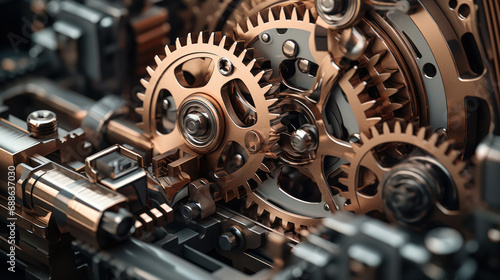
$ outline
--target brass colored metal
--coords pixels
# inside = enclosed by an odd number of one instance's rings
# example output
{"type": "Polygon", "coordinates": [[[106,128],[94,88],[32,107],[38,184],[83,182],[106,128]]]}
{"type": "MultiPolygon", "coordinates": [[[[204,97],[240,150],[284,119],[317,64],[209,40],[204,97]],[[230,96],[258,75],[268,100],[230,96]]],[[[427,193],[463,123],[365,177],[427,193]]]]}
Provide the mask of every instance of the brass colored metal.
{"type": "Polygon", "coordinates": [[[263,148],[271,146],[277,139],[272,138],[271,120],[276,117],[269,113],[268,108],[275,102],[270,95],[271,85],[266,83],[271,73],[268,69],[261,68],[263,61],[251,57],[249,51],[242,49],[242,44],[218,33],[213,33],[208,37],[201,32],[197,38],[187,37],[185,44],[177,39],[175,49],[165,48],[166,58],[156,58],[157,65],[148,69],[152,78],[141,80],[146,89],[145,93],[139,93],[138,97],[145,103],[136,111],[143,116],[143,123],[139,125],[152,140],[155,155],[177,148],[194,155],[200,152],[199,148],[188,141],[182,131],[181,122],[184,112],[183,105],[194,99],[199,100],[202,95],[215,108],[220,107],[219,113],[212,116],[220,126],[207,128],[207,132],[214,129],[216,138],[222,140],[210,142],[211,148],[204,153],[205,164],[208,168],[206,175],[213,178],[221,187],[221,193],[226,194],[226,199],[240,196],[250,180],[261,181],[255,173],[260,169],[266,155],[264,150],[254,154],[244,145],[240,146],[246,154],[245,163],[242,167],[232,172],[227,172],[218,162],[224,162],[228,150],[235,143],[244,143],[247,131],[258,130],[262,137],[263,148]],[[157,118],[157,113],[160,91],[168,91],[172,96],[174,103],[178,106],[177,123],[170,133],[160,133],[157,118]],[[221,58],[228,58],[234,68],[231,75],[227,76],[213,69],[221,58]],[[175,72],[180,67],[185,67],[184,71],[190,71],[197,80],[194,85],[180,85],[187,82],[175,72]],[[244,91],[251,96],[252,101],[248,101],[239,93],[244,91]],[[199,63],[195,68],[189,68],[191,63],[199,63]]]}
{"type": "Polygon", "coordinates": [[[467,162],[459,161],[460,153],[451,149],[450,143],[446,141],[440,143],[439,134],[435,133],[429,136],[427,128],[418,128],[411,124],[407,125],[405,130],[401,123],[396,122],[392,130],[387,123],[383,123],[383,131],[379,132],[376,128],[371,128],[371,136],[361,133],[362,144],[352,143],[352,152],[345,154],[350,164],[342,166],[342,170],[347,174],[347,178],[340,178],[339,182],[347,186],[347,191],[340,190],[340,195],[348,200],[344,209],[357,213],[364,214],[375,211],[384,212],[382,189],[380,184],[385,173],[389,172],[395,163],[384,162],[384,155],[396,154],[400,161],[410,158],[414,155],[405,153],[409,146],[416,148],[425,155],[434,158],[443,166],[457,191],[458,197],[458,210],[449,210],[437,201],[428,221],[440,221],[457,227],[469,208],[477,202],[477,188],[471,188],[467,174],[464,170],[467,162]]]}

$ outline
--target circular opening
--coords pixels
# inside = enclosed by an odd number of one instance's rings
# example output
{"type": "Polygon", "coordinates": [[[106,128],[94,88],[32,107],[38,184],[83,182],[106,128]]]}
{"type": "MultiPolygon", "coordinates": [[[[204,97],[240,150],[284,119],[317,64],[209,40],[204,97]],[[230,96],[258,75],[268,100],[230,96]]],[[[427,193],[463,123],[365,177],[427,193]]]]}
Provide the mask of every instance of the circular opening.
{"type": "Polygon", "coordinates": [[[455,9],[457,6],[457,1],[455,0],[450,0],[449,2],[449,6],[451,9],[455,9]]]}
{"type": "Polygon", "coordinates": [[[458,13],[459,11],[459,15],[462,19],[466,19],[470,13],[470,9],[468,5],[466,4],[462,4],[459,8],[458,13]]]}
{"type": "Polygon", "coordinates": [[[429,63],[426,63],[423,67],[424,74],[429,78],[431,78],[435,77],[437,73],[437,69],[436,68],[433,64],[429,63]]]}

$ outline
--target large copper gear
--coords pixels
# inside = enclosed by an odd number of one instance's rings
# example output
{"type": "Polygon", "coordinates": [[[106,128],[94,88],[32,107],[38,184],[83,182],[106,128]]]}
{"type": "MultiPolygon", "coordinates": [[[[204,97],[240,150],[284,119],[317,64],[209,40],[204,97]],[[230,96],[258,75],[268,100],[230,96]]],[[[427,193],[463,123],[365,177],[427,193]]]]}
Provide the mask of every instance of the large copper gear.
{"type": "MultiPolygon", "coordinates": [[[[311,124],[317,127],[319,144],[316,150],[300,155],[293,154],[286,144],[281,143],[281,149],[276,149],[280,154],[275,156],[281,160],[281,166],[292,166],[305,176],[309,177],[316,183],[323,199],[318,203],[317,212],[307,211],[307,215],[288,209],[294,202],[288,194],[276,196],[279,182],[276,173],[270,181],[274,184],[273,196],[269,196],[269,191],[263,192],[263,186],[247,194],[246,206],[252,208],[259,219],[269,224],[277,224],[286,230],[294,230],[315,225],[325,216],[340,209],[343,203],[342,199],[336,201],[337,188],[331,185],[329,180],[340,175],[340,166],[345,163],[345,153],[351,152],[348,135],[334,135],[329,127],[332,125],[325,117],[328,102],[334,88],[340,88],[348,103],[344,104],[352,109],[358,132],[369,132],[370,127],[395,118],[410,119],[413,112],[405,106],[408,102],[407,92],[403,92],[405,87],[404,81],[395,58],[390,55],[382,39],[364,22],[361,28],[369,33],[369,50],[351,67],[342,70],[337,66],[341,62],[334,62],[327,51],[315,51],[314,32],[316,17],[314,11],[294,3],[293,5],[278,5],[272,9],[265,10],[237,25],[236,36],[244,39],[250,47],[262,34],[274,29],[297,29],[310,33],[310,40],[302,40],[306,45],[300,45],[299,49],[311,49],[311,61],[320,65],[315,77],[313,90],[301,93],[287,90],[278,95],[279,102],[271,108],[271,112],[284,116],[288,113],[286,107],[302,105],[308,113],[311,124]],[[407,114],[394,114],[393,112],[405,107],[407,114]],[[379,94],[375,97],[371,97],[374,91],[379,94]]],[[[287,134],[278,120],[274,122],[274,131],[282,138],[287,134]]],[[[301,208],[310,208],[311,203],[305,201],[301,208]]],[[[287,59],[279,56],[274,59],[287,59]]],[[[260,53],[257,46],[255,52],[260,53]]]]}
{"type": "Polygon", "coordinates": [[[356,143],[352,144],[352,152],[345,155],[350,163],[342,166],[342,170],[347,174],[347,178],[340,178],[339,181],[348,188],[340,191],[340,195],[347,199],[344,209],[359,214],[365,214],[377,212],[384,213],[384,208],[382,191],[379,183],[382,182],[384,174],[392,170],[396,165],[420,154],[437,160],[448,174],[453,186],[445,186],[450,188],[454,187],[458,196],[458,209],[449,210],[438,201],[435,201],[435,206],[427,221],[432,222],[446,221],[448,225],[458,225],[466,212],[475,202],[477,197],[476,191],[470,183],[470,178],[466,169],[466,162],[459,160],[460,155],[458,151],[451,149],[451,142],[441,140],[439,133],[429,133],[429,129],[425,127],[418,129],[414,124],[408,124],[405,129],[401,122],[396,122],[392,129],[388,123],[384,123],[381,131],[374,127],[371,128],[371,134],[361,133],[361,144],[356,143]],[[397,153],[397,157],[391,156],[391,162],[384,162],[384,156],[397,153]],[[394,158],[398,159],[395,163],[394,158]]]}
{"type": "Polygon", "coordinates": [[[138,93],[138,98],[143,101],[143,107],[136,110],[144,120],[139,125],[151,139],[154,149],[154,154],[160,154],[178,148],[191,154],[203,155],[208,174],[204,174],[218,183],[226,200],[243,195],[245,188],[250,189],[262,181],[263,174],[270,171],[264,160],[267,146],[272,145],[273,141],[270,124],[271,120],[276,117],[267,110],[275,101],[268,95],[272,86],[267,81],[270,75],[270,70],[266,68],[265,60],[252,58],[251,51],[244,49],[242,42],[233,41],[230,37],[223,36],[219,33],[206,34],[201,33],[197,38],[188,37],[183,43],[178,39],[174,48],[165,47],[166,58],[155,57],[156,65],[148,68],[150,78],[140,80],[145,88],[145,93],[138,93]],[[180,113],[176,111],[188,101],[192,103],[193,99],[209,100],[210,106],[218,108],[218,114],[212,114],[219,120],[221,129],[215,135],[220,138],[209,143],[220,143],[207,150],[197,149],[190,145],[182,133],[178,119],[180,113]],[[242,155],[242,164],[236,171],[226,172],[221,163],[236,150],[242,155]],[[258,138],[260,149],[250,151],[246,144],[248,134],[258,138]],[[217,70],[222,61],[230,64],[230,71],[217,70]],[[170,109],[162,111],[162,103],[166,101],[170,109]]]}

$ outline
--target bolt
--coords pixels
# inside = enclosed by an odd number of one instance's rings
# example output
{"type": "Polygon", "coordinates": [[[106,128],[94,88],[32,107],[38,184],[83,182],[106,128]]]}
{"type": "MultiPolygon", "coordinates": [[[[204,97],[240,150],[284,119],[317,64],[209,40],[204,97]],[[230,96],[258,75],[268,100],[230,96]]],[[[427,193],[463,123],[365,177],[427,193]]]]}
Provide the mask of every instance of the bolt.
{"type": "Polygon", "coordinates": [[[200,206],[196,203],[192,202],[188,202],[187,204],[183,205],[181,209],[181,213],[184,218],[185,219],[189,221],[196,220],[201,216],[201,210],[200,206]]]}
{"type": "Polygon", "coordinates": [[[226,162],[225,167],[226,171],[231,174],[232,173],[238,170],[245,164],[245,160],[243,156],[241,154],[237,153],[236,153],[226,162]]]}
{"type": "Polygon", "coordinates": [[[288,58],[293,58],[297,56],[299,49],[299,48],[296,42],[292,40],[287,40],[283,43],[282,50],[284,55],[288,58]]]}
{"type": "Polygon", "coordinates": [[[245,145],[250,153],[255,153],[261,150],[262,149],[263,139],[261,135],[257,131],[251,130],[246,133],[244,139],[245,145]]]}
{"type": "Polygon", "coordinates": [[[192,136],[194,137],[198,137],[203,135],[207,132],[208,128],[208,121],[206,117],[202,114],[197,112],[192,112],[194,113],[189,113],[184,119],[184,127],[187,133],[192,136]]]}
{"type": "Polygon", "coordinates": [[[232,73],[234,69],[234,67],[231,61],[228,59],[224,57],[220,59],[219,58],[218,65],[219,71],[222,75],[226,76],[230,76],[232,73]]]}
{"type": "Polygon", "coordinates": [[[342,13],[342,12],[344,8],[344,0],[320,0],[320,7],[323,12],[330,15],[338,14],[342,13]]]}
{"type": "Polygon", "coordinates": [[[305,59],[301,59],[299,60],[298,61],[298,69],[303,73],[308,74],[311,68],[311,64],[309,60],[305,59]]]}
{"type": "Polygon", "coordinates": [[[323,207],[325,211],[328,211],[329,213],[330,209],[330,208],[328,204],[326,202],[323,207]]]}
{"type": "Polygon", "coordinates": [[[317,144],[317,138],[316,131],[314,127],[309,125],[305,125],[293,132],[291,138],[291,145],[293,149],[300,153],[301,153],[315,149],[317,144]]]}
{"type": "Polygon", "coordinates": [[[263,33],[260,38],[261,38],[262,42],[267,43],[269,43],[271,38],[269,34],[267,33],[263,33]]]}
{"type": "Polygon", "coordinates": [[[237,245],[237,239],[235,235],[233,233],[229,232],[224,232],[219,238],[219,245],[223,251],[230,251],[236,247],[237,245]]]}
{"type": "Polygon", "coordinates": [[[28,131],[32,133],[35,138],[47,138],[53,136],[57,133],[58,126],[57,125],[57,118],[55,113],[51,111],[47,110],[40,110],[32,112],[27,118],[28,131]]]}
{"type": "Polygon", "coordinates": [[[168,110],[170,106],[170,103],[168,99],[166,98],[164,98],[162,102],[162,106],[164,110],[168,110]]]}

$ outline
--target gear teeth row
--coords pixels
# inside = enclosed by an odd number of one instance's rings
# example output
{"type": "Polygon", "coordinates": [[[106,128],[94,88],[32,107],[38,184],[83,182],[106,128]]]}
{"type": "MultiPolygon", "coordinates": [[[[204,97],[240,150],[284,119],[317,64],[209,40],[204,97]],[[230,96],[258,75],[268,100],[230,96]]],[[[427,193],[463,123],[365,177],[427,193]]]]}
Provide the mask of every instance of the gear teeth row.
{"type": "MultiPolygon", "coordinates": [[[[392,143],[410,144],[424,151],[439,160],[439,161],[451,175],[451,177],[456,186],[458,194],[463,196],[459,200],[460,205],[464,204],[468,205],[475,200],[475,191],[469,188],[470,176],[467,171],[467,162],[461,160],[461,153],[452,149],[452,142],[448,141],[440,141],[440,135],[437,133],[432,133],[429,127],[416,128],[415,124],[409,124],[405,126],[400,122],[395,122],[392,127],[385,121],[380,128],[372,127],[369,134],[360,133],[361,143],[353,143],[352,147],[353,153],[345,153],[345,158],[350,164],[342,165],[341,170],[348,176],[339,178],[339,183],[347,187],[348,191],[343,190],[337,187],[333,187],[339,190],[340,195],[349,201],[344,208],[345,210],[363,214],[382,209],[381,205],[374,209],[368,207],[358,200],[358,181],[357,177],[359,168],[364,155],[370,152],[375,148],[392,143]]],[[[461,206],[462,207],[467,208],[467,206],[461,206]]]]}
{"type": "Polygon", "coordinates": [[[312,16],[309,9],[304,9],[291,5],[289,5],[276,7],[275,9],[271,8],[258,13],[254,16],[248,17],[246,23],[240,23],[236,24],[236,34],[243,34],[251,31],[257,27],[276,22],[284,20],[290,20],[295,22],[300,21],[307,23],[314,24],[315,22],[315,17],[312,16]]]}

